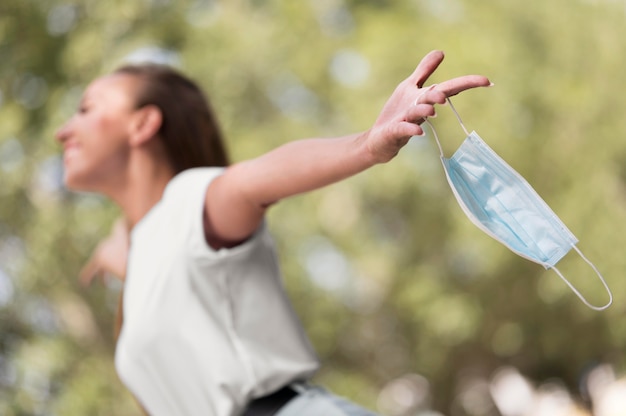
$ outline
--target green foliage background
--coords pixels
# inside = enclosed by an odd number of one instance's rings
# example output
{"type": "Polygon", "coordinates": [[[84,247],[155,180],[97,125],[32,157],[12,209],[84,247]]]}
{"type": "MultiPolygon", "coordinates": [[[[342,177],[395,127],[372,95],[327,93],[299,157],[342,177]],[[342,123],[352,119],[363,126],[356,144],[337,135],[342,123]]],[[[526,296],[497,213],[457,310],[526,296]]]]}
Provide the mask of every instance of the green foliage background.
{"type": "MultiPolygon", "coordinates": [[[[430,382],[431,407],[444,414],[496,414],[493,406],[467,407],[459,398],[467,379],[488,379],[498,368],[511,365],[537,383],[558,379],[585,404],[586,397],[578,382],[594,363],[609,363],[624,374],[625,319],[626,175],[626,75],[626,10],[623,3],[597,0],[510,1],[428,0],[267,0],[151,0],[71,1],[1,0],[0,11],[0,415],[137,415],[133,400],[118,381],[113,368],[112,321],[119,288],[112,280],[86,290],[77,284],[77,272],[119,212],[98,196],[68,193],[61,185],[60,147],[53,140],[55,130],[73,113],[84,86],[130,57],[155,56],[176,64],[205,87],[223,124],[234,161],[252,157],[288,141],[302,137],[339,135],[368,128],[391,91],[431,48],[445,50],[447,58],[430,83],[469,73],[487,74],[496,87],[468,92],[453,100],[467,127],[475,130],[534,186],[581,241],[580,247],[604,274],[616,298],[613,306],[602,314],[586,309],[555,274],[512,254],[471,225],[458,207],[446,183],[432,138],[414,139],[394,161],[322,190],[282,202],[270,212],[269,221],[281,250],[286,283],[302,319],[325,365],[315,380],[375,410],[385,383],[408,374],[420,374],[430,382]]],[[[593,303],[604,304],[606,295],[590,269],[572,255],[558,265],[593,303]]],[[[446,105],[434,121],[449,157],[465,136],[446,105]]]]}

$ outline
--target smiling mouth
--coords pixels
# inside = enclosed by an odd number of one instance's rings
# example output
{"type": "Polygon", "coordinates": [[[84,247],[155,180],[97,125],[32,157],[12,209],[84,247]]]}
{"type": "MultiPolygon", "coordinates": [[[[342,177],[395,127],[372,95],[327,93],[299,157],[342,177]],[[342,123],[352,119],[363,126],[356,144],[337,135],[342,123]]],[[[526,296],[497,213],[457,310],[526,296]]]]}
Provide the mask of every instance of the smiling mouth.
{"type": "Polygon", "coordinates": [[[77,153],[78,153],[79,149],[77,145],[69,145],[64,148],[63,156],[64,162],[66,162],[75,157],[76,157],[77,153]]]}

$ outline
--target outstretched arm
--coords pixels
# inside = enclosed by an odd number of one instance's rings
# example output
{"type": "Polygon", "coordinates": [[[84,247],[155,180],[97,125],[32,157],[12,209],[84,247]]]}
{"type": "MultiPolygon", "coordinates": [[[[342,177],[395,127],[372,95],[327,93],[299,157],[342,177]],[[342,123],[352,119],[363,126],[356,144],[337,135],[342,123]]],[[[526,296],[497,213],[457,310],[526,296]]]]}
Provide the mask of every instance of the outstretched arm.
{"type": "Polygon", "coordinates": [[[125,219],[119,218],[114,224],[109,235],[99,243],[89,259],[80,272],[79,280],[83,285],[88,286],[95,278],[107,275],[111,275],[123,281],[125,279],[127,260],[129,248],[129,238],[128,229],[125,219]]]}
{"type": "Polygon", "coordinates": [[[424,134],[420,124],[428,117],[435,115],[434,104],[444,104],[446,98],[468,89],[490,85],[489,80],[482,76],[471,75],[455,78],[427,88],[422,86],[443,60],[444,56],[441,51],[434,51],[424,57],[412,75],[399,84],[385,105],[373,126],[365,132],[331,139],[310,139],[295,141],[284,145],[257,158],[230,166],[223,175],[213,181],[207,192],[205,207],[205,232],[208,242],[216,248],[235,244],[246,239],[255,231],[262,220],[267,207],[283,198],[313,190],[347,178],[376,164],[390,161],[412,136],[424,134]]]}

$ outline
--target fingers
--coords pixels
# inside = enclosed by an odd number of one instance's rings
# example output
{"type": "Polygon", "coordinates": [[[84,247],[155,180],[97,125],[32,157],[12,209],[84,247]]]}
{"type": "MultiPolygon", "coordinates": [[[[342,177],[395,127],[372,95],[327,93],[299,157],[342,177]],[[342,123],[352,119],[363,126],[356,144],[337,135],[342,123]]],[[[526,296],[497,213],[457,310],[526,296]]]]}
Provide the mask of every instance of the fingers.
{"type": "Polygon", "coordinates": [[[446,101],[446,94],[436,89],[437,84],[434,84],[422,91],[415,101],[413,107],[409,109],[406,120],[418,125],[424,122],[428,118],[436,117],[436,111],[434,105],[437,104],[444,104],[446,101]]]}
{"type": "Polygon", "coordinates": [[[422,87],[429,77],[438,67],[444,58],[444,52],[435,50],[429,53],[421,60],[413,74],[409,78],[410,83],[417,86],[418,88],[422,88],[422,87]]]}
{"type": "Polygon", "coordinates": [[[434,84],[429,87],[425,89],[420,93],[415,101],[414,105],[423,104],[445,104],[446,96],[444,92],[440,91],[436,88],[438,84],[434,84]]]}
{"type": "MultiPolygon", "coordinates": [[[[416,120],[411,122],[406,122],[398,124],[396,128],[395,134],[396,140],[394,144],[397,148],[395,153],[397,154],[404,145],[409,141],[411,137],[418,136],[424,136],[425,133],[420,124],[416,120]]],[[[422,119],[422,123],[424,122],[422,119]]]]}
{"type": "Polygon", "coordinates": [[[419,104],[414,106],[409,109],[407,115],[406,120],[412,122],[416,122],[418,121],[423,122],[425,118],[432,118],[436,117],[436,113],[434,105],[430,104],[419,104]]]}
{"type": "Polygon", "coordinates": [[[437,117],[433,106],[436,104],[445,104],[447,98],[458,94],[469,89],[481,87],[489,87],[493,85],[488,78],[478,75],[468,75],[457,77],[443,82],[439,84],[434,84],[429,87],[422,89],[415,100],[413,108],[406,120],[420,125],[427,118],[437,117]],[[427,104],[427,108],[422,106],[427,104]]]}
{"type": "Polygon", "coordinates": [[[436,89],[444,93],[447,98],[469,89],[480,87],[488,87],[492,85],[488,78],[478,75],[466,75],[442,82],[437,85],[436,89]]]}
{"type": "MultiPolygon", "coordinates": [[[[474,88],[481,87],[486,87],[492,85],[488,78],[478,75],[466,75],[442,82],[438,85],[437,90],[442,91],[448,97],[453,96],[463,91],[474,88]]],[[[428,79],[436,70],[442,62],[445,56],[443,52],[438,50],[434,50],[429,53],[422,59],[413,73],[407,80],[412,85],[416,85],[420,90],[428,79]]]]}

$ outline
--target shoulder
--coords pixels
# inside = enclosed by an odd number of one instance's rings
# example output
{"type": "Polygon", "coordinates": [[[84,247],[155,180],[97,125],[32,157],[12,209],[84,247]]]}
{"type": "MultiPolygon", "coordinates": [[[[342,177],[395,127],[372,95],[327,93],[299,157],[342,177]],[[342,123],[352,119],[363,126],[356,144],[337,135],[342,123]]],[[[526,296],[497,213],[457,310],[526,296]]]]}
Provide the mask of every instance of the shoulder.
{"type": "Polygon", "coordinates": [[[161,199],[135,228],[132,233],[133,242],[142,241],[148,246],[155,243],[160,239],[173,246],[176,241],[186,247],[190,245],[201,247],[205,246],[203,220],[204,202],[207,188],[212,181],[224,172],[224,168],[218,167],[204,167],[185,170],[172,178],[166,187],[161,199]]]}
{"type": "Polygon", "coordinates": [[[166,195],[180,189],[189,189],[199,187],[206,187],[214,179],[219,176],[224,172],[225,168],[221,167],[202,167],[196,168],[188,169],[176,175],[168,184],[165,190],[165,195],[166,195]]]}
{"type": "Polygon", "coordinates": [[[210,183],[224,172],[224,168],[218,167],[201,167],[186,170],[178,174],[168,183],[160,200],[149,213],[149,218],[157,218],[161,221],[175,222],[180,223],[184,219],[195,218],[197,213],[201,211],[204,206],[204,200],[207,189],[210,183]],[[192,213],[193,217],[189,217],[192,213]]]}
{"type": "Polygon", "coordinates": [[[174,200],[177,204],[190,198],[203,198],[207,188],[212,181],[223,173],[226,168],[220,167],[204,167],[200,168],[195,168],[186,170],[178,174],[172,178],[165,189],[162,200],[166,202],[174,200]]]}

